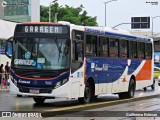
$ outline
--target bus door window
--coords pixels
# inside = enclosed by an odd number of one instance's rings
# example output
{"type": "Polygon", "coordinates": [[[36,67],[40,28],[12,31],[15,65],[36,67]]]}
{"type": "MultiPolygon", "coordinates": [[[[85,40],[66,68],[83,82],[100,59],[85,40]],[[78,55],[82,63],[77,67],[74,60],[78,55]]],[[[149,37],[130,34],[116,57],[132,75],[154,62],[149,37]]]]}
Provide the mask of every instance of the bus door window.
{"type": "Polygon", "coordinates": [[[74,31],[73,34],[73,42],[72,46],[73,44],[73,48],[72,51],[73,49],[72,54],[72,61],[83,61],[84,55],[84,34],[82,32],[78,31],[74,31]]]}
{"type": "Polygon", "coordinates": [[[128,51],[128,41],[126,40],[120,40],[120,58],[127,58],[128,54],[127,55],[128,51]]]}
{"type": "Polygon", "coordinates": [[[137,57],[137,42],[133,41],[130,41],[129,44],[129,58],[132,59],[136,59],[137,57]]]}
{"type": "Polygon", "coordinates": [[[73,37],[72,44],[72,63],[71,68],[73,73],[75,71],[83,65],[84,53],[84,33],[80,31],[73,31],[73,34],[72,39],[73,37]]]}
{"type": "Polygon", "coordinates": [[[109,38],[101,37],[100,38],[100,57],[108,57],[109,55],[109,38]]]}
{"type": "Polygon", "coordinates": [[[110,38],[110,57],[113,58],[118,58],[118,39],[110,38]]]}
{"type": "Polygon", "coordinates": [[[75,59],[78,61],[82,61],[83,59],[83,42],[76,42],[75,45],[75,49],[76,47],[75,52],[75,59]]]}
{"type": "Polygon", "coordinates": [[[89,35],[87,35],[86,38],[86,56],[91,57],[96,57],[97,55],[97,36],[89,35]]]}
{"type": "Polygon", "coordinates": [[[140,59],[144,59],[145,57],[145,53],[144,55],[145,51],[145,44],[141,42],[138,42],[138,58],[140,59]]]}

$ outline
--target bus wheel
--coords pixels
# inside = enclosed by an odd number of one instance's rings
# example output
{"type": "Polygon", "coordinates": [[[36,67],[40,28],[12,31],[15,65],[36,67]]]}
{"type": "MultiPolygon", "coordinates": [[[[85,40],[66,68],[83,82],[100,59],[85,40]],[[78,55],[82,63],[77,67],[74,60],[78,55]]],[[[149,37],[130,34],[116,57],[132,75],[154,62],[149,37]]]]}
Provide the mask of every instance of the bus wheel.
{"type": "Polygon", "coordinates": [[[88,81],[85,87],[84,97],[84,101],[85,103],[89,103],[93,101],[94,99],[94,91],[92,86],[88,81]]]}
{"type": "Polygon", "coordinates": [[[78,98],[79,103],[91,103],[94,99],[94,91],[92,86],[88,81],[85,87],[84,93],[84,97],[82,98],[78,98]]]}
{"type": "Polygon", "coordinates": [[[17,97],[22,97],[22,95],[17,95],[17,97]]]}
{"type": "Polygon", "coordinates": [[[120,99],[126,99],[127,98],[126,93],[120,93],[118,94],[120,99]]]}
{"type": "Polygon", "coordinates": [[[43,104],[45,100],[45,98],[33,98],[33,99],[36,103],[37,104],[43,104]]]}
{"type": "Polygon", "coordinates": [[[125,99],[134,97],[135,91],[135,83],[133,79],[132,78],[129,84],[128,92],[118,93],[120,94],[118,94],[120,99],[125,99]]]}
{"type": "Polygon", "coordinates": [[[155,90],[155,79],[152,85],[151,84],[151,89],[154,90],[155,90]]]}
{"type": "Polygon", "coordinates": [[[144,89],[144,93],[145,92],[147,91],[147,87],[142,88],[144,89]]]}
{"type": "Polygon", "coordinates": [[[129,88],[127,93],[127,97],[130,98],[134,97],[135,91],[135,83],[133,79],[132,78],[129,84],[129,88]]]}

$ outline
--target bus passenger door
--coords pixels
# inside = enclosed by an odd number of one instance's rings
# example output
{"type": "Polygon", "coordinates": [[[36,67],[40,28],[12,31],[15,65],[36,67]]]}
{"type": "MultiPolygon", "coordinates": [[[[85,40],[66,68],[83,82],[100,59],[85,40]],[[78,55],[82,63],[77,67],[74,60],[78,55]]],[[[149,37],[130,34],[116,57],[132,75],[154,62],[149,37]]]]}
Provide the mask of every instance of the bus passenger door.
{"type": "Polygon", "coordinates": [[[84,81],[84,75],[83,77],[84,70],[83,66],[84,58],[84,33],[80,31],[77,31],[73,30],[72,37],[71,50],[72,56],[71,54],[72,58],[71,67],[72,80],[71,78],[72,85],[70,91],[71,89],[71,94],[73,98],[75,98],[79,96],[82,96],[84,92],[84,89],[81,87],[80,86],[84,81]]]}

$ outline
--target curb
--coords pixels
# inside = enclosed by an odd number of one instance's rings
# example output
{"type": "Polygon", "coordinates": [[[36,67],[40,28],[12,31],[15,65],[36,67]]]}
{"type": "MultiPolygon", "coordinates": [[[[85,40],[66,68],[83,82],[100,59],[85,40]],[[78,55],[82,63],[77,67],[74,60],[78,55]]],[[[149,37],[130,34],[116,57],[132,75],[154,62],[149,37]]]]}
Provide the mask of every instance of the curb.
{"type": "MultiPolygon", "coordinates": [[[[77,107],[72,109],[66,109],[68,108],[61,110],[51,110],[47,111],[47,110],[42,112],[42,117],[53,117],[61,115],[70,114],[75,113],[73,112],[78,112],[88,110],[99,108],[104,107],[115,105],[126,103],[130,102],[134,102],[138,101],[145,100],[153,98],[159,98],[160,96],[160,94],[153,94],[155,95],[150,95],[141,97],[137,97],[128,99],[123,99],[110,101],[104,102],[100,102],[100,104],[97,103],[97,106],[96,103],[93,103],[95,105],[91,105],[92,103],[89,105],[89,103],[87,106],[87,103],[85,107],[85,105],[81,107],[77,107]]],[[[79,106],[81,106],[80,104],[79,106]]]]}

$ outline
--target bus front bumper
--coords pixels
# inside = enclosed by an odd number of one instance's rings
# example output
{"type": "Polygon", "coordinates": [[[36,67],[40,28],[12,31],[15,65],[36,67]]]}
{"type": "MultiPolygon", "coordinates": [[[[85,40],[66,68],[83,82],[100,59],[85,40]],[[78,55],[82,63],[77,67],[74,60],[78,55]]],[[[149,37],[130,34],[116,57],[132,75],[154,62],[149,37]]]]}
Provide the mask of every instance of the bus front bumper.
{"type": "Polygon", "coordinates": [[[25,92],[20,92],[18,87],[11,81],[10,84],[10,94],[15,95],[20,95],[32,97],[44,97],[48,98],[46,97],[53,98],[71,98],[70,92],[70,88],[69,84],[70,85],[68,81],[67,83],[63,85],[58,88],[52,90],[51,93],[38,93],[35,88],[35,90],[31,90],[28,94],[28,91],[27,93],[25,92]]]}

